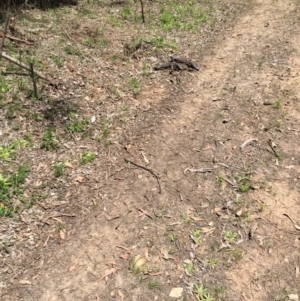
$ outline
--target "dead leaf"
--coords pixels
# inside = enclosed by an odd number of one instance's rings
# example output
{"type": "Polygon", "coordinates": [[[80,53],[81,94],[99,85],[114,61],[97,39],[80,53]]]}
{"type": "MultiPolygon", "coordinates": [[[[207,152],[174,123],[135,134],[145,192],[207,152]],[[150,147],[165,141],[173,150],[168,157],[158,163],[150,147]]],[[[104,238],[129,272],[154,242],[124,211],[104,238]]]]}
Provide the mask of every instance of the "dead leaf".
{"type": "Polygon", "coordinates": [[[240,210],[236,212],[236,216],[241,216],[242,215],[244,210],[242,209],[240,209],[240,210]]]}
{"type": "Polygon", "coordinates": [[[112,217],[107,214],[103,214],[108,221],[110,221],[116,219],[120,217],[119,215],[115,216],[112,217]]]}
{"type": "Polygon", "coordinates": [[[146,156],[144,152],[141,152],[141,156],[142,155],[144,160],[146,164],[149,164],[149,161],[146,156]]]}
{"type": "Polygon", "coordinates": [[[127,253],[123,254],[120,254],[119,257],[124,260],[127,260],[129,256],[129,254],[127,253]]]}
{"type": "Polygon", "coordinates": [[[74,168],[72,164],[69,162],[68,161],[64,162],[64,164],[65,166],[73,169],[74,168]]]}
{"type": "Polygon", "coordinates": [[[60,237],[63,241],[65,238],[65,232],[62,230],[60,230],[60,237]]]}
{"type": "Polygon", "coordinates": [[[39,178],[35,183],[35,187],[38,187],[42,185],[42,182],[39,178]]]}
{"type": "Polygon", "coordinates": [[[201,228],[201,232],[206,233],[210,233],[214,232],[215,228],[203,227],[201,228]]]}
{"type": "Polygon", "coordinates": [[[190,216],[191,219],[195,221],[203,221],[204,219],[200,217],[198,217],[190,216]]]}
{"type": "Polygon", "coordinates": [[[220,213],[222,209],[220,207],[216,207],[214,210],[215,213],[220,213]]]}
{"type": "Polygon", "coordinates": [[[118,289],[118,293],[121,298],[121,301],[125,300],[124,299],[124,294],[119,290],[118,289]]]}
{"type": "Polygon", "coordinates": [[[96,118],[94,114],[91,118],[91,123],[94,123],[96,120],[96,118]]]}
{"type": "Polygon", "coordinates": [[[125,250],[130,253],[132,251],[128,248],[120,245],[116,245],[117,248],[120,248],[125,250]]]}
{"type": "Polygon", "coordinates": [[[113,267],[115,268],[107,269],[104,274],[98,281],[102,281],[103,279],[107,277],[111,274],[113,274],[118,270],[122,268],[119,267],[113,267]]]}
{"type": "Polygon", "coordinates": [[[81,183],[84,182],[85,178],[81,176],[79,176],[74,180],[81,183]]]}
{"type": "Polygon", "coordinates": [[[160,275],[164,273],[163,271],[158,272],[146,271],[144,274],[152,276],[156,276],[160,275]]]}
{"type": "Polygon", "coordinates": [[[70,62],[66,62],[66,65],[68,69],[70,72],[74,72],[75,68],[74,67],[70,62]]]}
{"type": "Polygon", "coordinates": [[[27,280],[20,280],[19,283],[25,285],[31,285],[31,282],[27,280]]]}
{"type": "Polygon", "coordinates": [[[170,293],[169,296],[173,298],[177,298],[181,297],[183,290],[183,288],[182,287],[178,287],[176,288],[172,288],[170,293]]]}
{"type": "Polygon", "coordinates": [[[288,296],[290,300],[298,301],[299,300],[299,296],[296,294],[289,294],[288,296]]]}
{"type": "Polygon", "coordinates": [[[175,261],[175,259],[171,256],[169,254],[167,250],[161,249],[161,255],[163,259],[167,260],[171,259],[175,261]]]}

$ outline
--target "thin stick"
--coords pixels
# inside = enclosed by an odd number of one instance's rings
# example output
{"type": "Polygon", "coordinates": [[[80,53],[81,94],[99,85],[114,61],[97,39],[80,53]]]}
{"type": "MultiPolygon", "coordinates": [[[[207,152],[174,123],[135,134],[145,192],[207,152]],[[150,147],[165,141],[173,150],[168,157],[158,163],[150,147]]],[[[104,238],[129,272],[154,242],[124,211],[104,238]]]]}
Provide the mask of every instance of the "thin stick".
{"type": "Polygon", "coordinates": [[[28,45],[34,45],[34,42],[32,42],[25,40],[14,37],[0,32],[0,37],[4,38],[5,36],[5,38],[10,40],[15,41],[22,43],[24,43],[28,45]]]}
{"type": "Polygon", "coordinates": [[[156,179],[158,183],[159,188],[159,192],[161,195],[161,187],[158,175],[152,170],[148,168],[137,164],[125,158],[124,159],[126,163],[129,163],[137,167],[145,170],[151,173],[156,179]]]}
{"type": "Polygon", "coordinates": [[[30,66],[31,72],[31,76],[33,83],[34,96],[37,100],[38,97],[37,88],[35,77],[35,76],[33,68],[33,64],[31,61],[30,66]]]}
{"type": "Polygon", "coordinates": [[[66,36],[75,46],[79,52],[80,57],[83,58],[83,57],[82,53],[77,44],[63,27],[60,28],[64,31],[64,32],[66,36]]]}
{"type": "Polygon", "coordinates": [[[30,76],[30,74],[26,73],[10,71],[2,71],[1,74],[4,75],[11,75],[26,76],[30,76]]]}
{"type": "Polygon", "coordinates": [[[144,5],[142,0],[140,0],[141,6],[142,21],[144,24],[145,22],[144,9],[144,5]]]}
{"type": "MultiPolygon", "coordinates": [[[[10,20],[11,16],[8,14],[5,24],[3,35],[3,36],[0,47],[0,60],[2,56],[2,54],[1,56],[2,52],[4,45],[5,40],[7,33],[8,27],[10,20]]],[[[10,0],[8,2],[8,7],[10,7],[10,0]]]]}
{"type": "MultiPolygon", "coordinates": [[[[13,58],[4,52],[2,51],[0,54],[0,56],[7,60],[8,60],[22,68],[30,72],[31,72],[31,68],[23,63],[13,58]]],[[[34,73],[42,79],[43,79],[51,83],[51,80],[47,78],[47,77],[40,73],[36,71],[34,73]]]]}
{"type": "Polygon", "coordinates": [[[272,142],[270,138],[268,141],[268,145],[269,145],[273,152],[277,159],[279,156],[272,144],[272,142]]]}

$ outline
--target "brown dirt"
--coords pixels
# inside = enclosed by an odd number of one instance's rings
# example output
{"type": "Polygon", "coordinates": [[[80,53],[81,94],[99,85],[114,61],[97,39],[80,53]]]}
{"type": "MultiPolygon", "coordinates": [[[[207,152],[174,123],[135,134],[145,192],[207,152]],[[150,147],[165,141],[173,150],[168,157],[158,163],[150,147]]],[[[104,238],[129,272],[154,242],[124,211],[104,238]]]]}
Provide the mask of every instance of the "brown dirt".
{"type": "MultiPolygon", "coordinates": [[[[194,283],[207,287],[216,300],[295,300],[292,295],[300,295],[299,273],[300,221],[299,191],[300,187],[299,128],[300,110],[299,1],[287,1],[255,0],[234,22],[223,28],[204,52],[199,63],[200,71],[177,76],[162,70],[162,85],[156,82],[137,97],[130,99],[140,110],[135,118],[129,122],[124,131],[114,132],[123,141],[113,144],[109,151],[99,150],[94,142],[82,142],[82,151],[86,148],[98,151],[96,160],[89,167],[79,169],[75,166],[68,179],[57,184],[61,195],[55,193],[49,202],[53,207],[41,215],[44,223],[35,226],[27,219],[28,236],[33,235],[32,244],[2,257],[0,292],[3,300],[172,300],[169,294],[173,287],[183,287],[183,293],[179,300],[198,300],[191,291],[194,283]],[[155,177],[150,172],[124,162],[124,157],[159,174],[161,194],[155,177]],[[198,247],[191,238],[199,228],[203,240],[198,247]],[[138,270],[134,264],[134,260],[138,254],[147,262],[138,270]],[[224,238],[228,230],[237,233],[236,241],[228,242],[224,238]],[[240,145],[249,138],[258,139],[241,150],[240,145]],[[185,263],[193,262],[194,270],[191,276],[187,271],[185,263]],[[197,173],[192,170],[211,167],[212,172],[197,173]],[[278,158],[269,146],[269,139],[274,143],[278,158]],[[217,265],[213,268],[207,263],[211,259],[217,259],[217,265]],[[250,191],[242,192],[242,184],[251,186],[250,191]],[[58,230],[57,224],[64,225],[64,230],[58,230]],[[59,210],[64,205],[73,209],[59,210]],[[181,79],[185,85],[174,84],[181,79]],[[68,218],[67,214],[76,214],[74,218],[68,218]],[[55,201],[63,202],[56,208],[55,201]],[[51,228],[47,223],[57,223],[51,228]]],[[[70,159],[75,157],[71,142],[63,155],[70,159]]],[[[40,164],[35,167],[36,172],[51,168],[40,164]]],[[[86,99],[92,116],[93,101],[91,97],[86,99]]],[[[36,183],[38,177],[31,176],[30,183],[36,183]]]]}

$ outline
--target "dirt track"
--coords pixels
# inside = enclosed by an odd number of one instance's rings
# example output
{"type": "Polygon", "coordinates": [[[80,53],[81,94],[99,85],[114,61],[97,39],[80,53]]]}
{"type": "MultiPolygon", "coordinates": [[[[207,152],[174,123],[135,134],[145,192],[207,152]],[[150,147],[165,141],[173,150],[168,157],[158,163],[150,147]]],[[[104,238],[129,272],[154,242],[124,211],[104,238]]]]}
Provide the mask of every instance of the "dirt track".
{"type": "MultiPolygon", "coordinates": [[[[21,269],[22,274],[11,281],[3,300],[124,300],[173,300],[168,296],[172,287],[184,287],[184,293],[180,300],[196,300],[191,293],[193,283],[202,283],[214,293],[216,300],[292,300],[292,294],[300,295],[299,255],[300,231],[292,224],[300,225],[300,213],[299,194],[300,185],[299,128],[300,116],[299,1],[254,1],[252,9],[238,19],[235,25],[222,36],[200,63],[200,72],[194,73],[183,99],[173,98],[160,101],[159,106],[172,107],[159,124],[154,123],[148,132],[137,140],[128,143],[129,147],[110,154],[112,163],[109,177],[101,190],[105,175],[99,175],[99,181],[77,189],[98,202],[98,206],[88,219],[79,217],[76,226],[61,245],[45,247],[34,259],[30,265],[21,269]],[[124,157],[144,166],[146,161],[139,160],[141,151],[150,163],[147,167],[159,174],[163,192],[159,194],[156,180],[151,173],[124,162],[124,157]],[[147,258],[147,267],[143,273],[134,274],[128,262],[138,254],[147,258]],[[192,229],[203,229],[202,244],[196,248],[190,245],[192,229]],[[237,241],[229,246],[221,243],[225,232],[229,230],[238,233],[237,241]],[[242,177],[251,178],[251,190],[245,194],[237,190],[242,177]],[[193,276],[187,276],[184,268],[184,260],[191,260],[196,267],[193,276]],[[204,261],[208,258],[219,258],[216,269],[209,269],[204,261]],[[156,279],[160,284],[160,290],[150,290],[148,286],[149,279],[156,279]],[[239,146],[249,138],[257,139],[242,150],[239,146]],[[169,233],[175,233],[178,240],[175,246],[168,237],[169,233]],[[211,167],[212,172],[197,173],[192,170],[211,167]],[[274,143],[278,158],[268,144],[269,139],[274,143]],[[23,283],[19,280],[29,280],[30,284],[23,283]]],[[[101,166],[95,166],[95,171],[101,171],[101,166]]]]}

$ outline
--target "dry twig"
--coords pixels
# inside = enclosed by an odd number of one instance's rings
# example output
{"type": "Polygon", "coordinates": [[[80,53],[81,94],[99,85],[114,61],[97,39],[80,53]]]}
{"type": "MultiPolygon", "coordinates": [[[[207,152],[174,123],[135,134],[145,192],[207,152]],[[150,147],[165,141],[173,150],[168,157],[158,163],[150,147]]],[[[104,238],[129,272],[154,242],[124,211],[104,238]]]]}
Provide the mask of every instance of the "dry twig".
{"type": "MultiPolygon", "coordinates": [[[[23,63],[15,59],[4,52],[2,51],[0,55],[5,59],[10,61],[11,62],[28,71],[31,72],[31,68],[23,63]]],[[[44,75],[36,71],[33,72],[38,76],[38,77],[47,81],[51,83],[51,80],[44,75]]]]}
{"type": "Polygon", "coordinates": [[[156,179],[158,183],[159,188],[159,192],[161,195],[161,187],[158,175],[152,170],[148,168],[137,164],[125,158],[124,159],[126,163],[129,163],[137,167],[145,170],[151,173],[156,179]]]}

